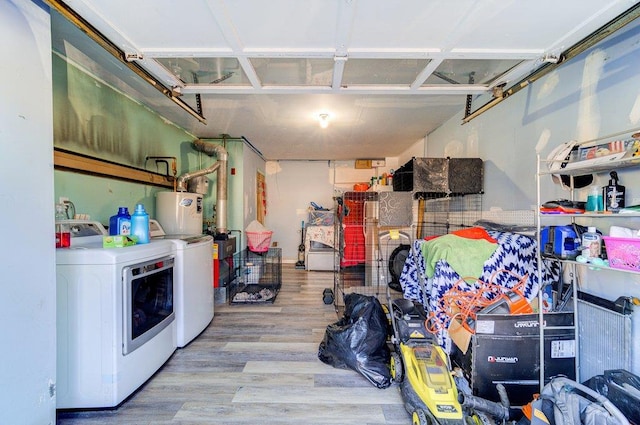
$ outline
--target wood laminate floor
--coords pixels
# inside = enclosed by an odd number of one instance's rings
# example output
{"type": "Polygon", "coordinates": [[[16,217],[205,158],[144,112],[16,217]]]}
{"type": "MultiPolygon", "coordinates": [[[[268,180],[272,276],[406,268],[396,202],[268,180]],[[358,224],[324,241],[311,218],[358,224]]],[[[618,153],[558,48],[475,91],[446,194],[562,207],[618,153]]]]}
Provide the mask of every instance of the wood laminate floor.
{"type": "Polygon", "coordinates": [[[396,384],[380,390],[355,371],[336,369],[317,360],[318,347],[324,336],[326,326],[339,319],[333,306],[322,302],[322,290],[333,287],[333,273],[296,270],[292,264],[283,264],[281,289],[274,304],[216,304],[214,319],[201,335],[186,347],[178,350],[156,374],[118,408],[94,411],[58,411],[57,425],[117,424],[122,425],[257,424],[360,425],[411,424],[411,418],[404,409],[396,384]]]}

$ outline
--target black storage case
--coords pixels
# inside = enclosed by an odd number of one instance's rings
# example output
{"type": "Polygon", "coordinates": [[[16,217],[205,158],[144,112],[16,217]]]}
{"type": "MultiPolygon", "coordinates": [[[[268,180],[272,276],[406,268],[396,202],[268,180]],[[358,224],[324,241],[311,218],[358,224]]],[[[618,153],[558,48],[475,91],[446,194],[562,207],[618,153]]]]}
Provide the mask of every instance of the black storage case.
{"type": "Polygon", "coordinates": [[[617,407],[624,416],[628,418],[631,424],[636,425],[640,424],[640,377],[626,370],[620,369],[614,370],[605,370],[603,375],[594,376],[584,383],[588,387],[594,390],[608,399],[617,407]]]}
{"type": "MultiPolygon", "coordinates": [[[[500,401],[496,386],[497,382],[504,385],[512,405],[523,405],[531,401],[534,394],[540,391],[539,380],[540,370],[538,313],[522,315],[478,314],[476,321],[476,334],[472,337],[470,349],[462,359],[462,366],[471,376],[471,384],[474,395],[494,401],[500,401]]],[[[575,381],[575,357],[576,345],[574,329],[544,329],[545,384],[555,375],[564,375],[575,381]]],[[[545,313],[546,327],[573,327],[574,321],[573,312],[545,313]]]]}
{"type": "Polygon", "coordinates": [[[408,191],[416,193],[466,194],[483,193],[483,161],[479,158],[413,158],[395,172],[393,176],[393,191],[408,191]]]}

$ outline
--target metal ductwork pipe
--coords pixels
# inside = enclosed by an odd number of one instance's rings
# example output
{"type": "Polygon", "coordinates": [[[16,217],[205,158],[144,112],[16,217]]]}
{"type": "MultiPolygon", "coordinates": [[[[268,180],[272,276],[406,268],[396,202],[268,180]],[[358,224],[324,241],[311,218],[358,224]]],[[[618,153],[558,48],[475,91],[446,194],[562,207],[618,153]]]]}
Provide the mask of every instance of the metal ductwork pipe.
{"type": "Polygon", "coordinates": [[[217,157],[218,161],[211,166],[204,169],[182,175],[177,180],[177,191],[186,192],[186,182],[193,178],[209,174],[217,170],[217,181],[216,192],[217,196],[216,207],[217,211],[216,218],[216,232],[220,234],[226,234],[228,230],[227,227],[227,203],[228,199],[227,180],[227,172],[228,154],[226,150],[223,146],[198,139],[193,142],[195,149],[208,155],[217,157]]]}
{"type": "Polygon", "coordinates": [[[184,192],[188,191],[187,186],[188,181],[194,178],[210,174],[217,170],[220,166],[220,162],[216,162],[211,166],[207,168],[184,174],[178,177],[177,182],[176,190],[179,192],[184,192]]]}

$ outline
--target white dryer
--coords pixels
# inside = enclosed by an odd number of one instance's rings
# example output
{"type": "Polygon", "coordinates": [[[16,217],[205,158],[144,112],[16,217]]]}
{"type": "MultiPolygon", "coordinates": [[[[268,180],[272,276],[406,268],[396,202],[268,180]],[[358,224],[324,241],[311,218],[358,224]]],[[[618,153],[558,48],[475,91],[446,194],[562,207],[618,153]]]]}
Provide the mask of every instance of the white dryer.
{"type": "Polygon", "coordinates": [[[152,240],[164,239],[173,243],[175,258],[175,283],[174,281],[177,342],[178,349],[184,347],[201,333],[207,327],[214,317],[213,261],[213,237],[209,235],[167,235],[157,220],[150,220],[150,233],[152,240]]]}
{"type": "Polygon", "coordinates": [[[114,407],[121,403],[156,372],[176,350],[175,316],[173,302],[174,258],[171,242],[158,240],[151,243],[119,248],[103,248],[104,227],[98,222],[71,222],[71,248],[56,248],[57,325],[57,408],[93,408],[114,407]]]}

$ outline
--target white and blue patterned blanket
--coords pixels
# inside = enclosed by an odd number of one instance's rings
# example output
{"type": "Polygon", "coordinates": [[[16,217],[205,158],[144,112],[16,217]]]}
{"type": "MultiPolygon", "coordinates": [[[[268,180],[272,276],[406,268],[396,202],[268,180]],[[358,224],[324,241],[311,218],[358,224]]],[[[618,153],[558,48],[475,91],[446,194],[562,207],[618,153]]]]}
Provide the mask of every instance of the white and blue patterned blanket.
{"type": "MultiPolygon", "coordinates": [[[[402,286],[404,298],[414,300],[422,303],[430,313],[435,314],[438,321],[445,327],[437,332],[438,342],[447,353],[451,353],[451,340],[446,330],[450,319],[441,307],[442,296],[458,282],[461,278],[443,258],[436,263],[434,275],[429,279],[425,273],[425,262],[421,248],[425,240],[418,240],[413,243],[412,250],[406,261],[399,280],[402,286]]],[[[524,289],[524,295],[530,301],[537,295],[539,287],[536,256],[536,240],[527,236],[513,233],[488,230],[488,234],[497,241],[498,246],[489,259],[484,263],[482,275],[477,277],[482,281],[494,283],[507,288],[511,288],[519,282],[518,277],[528,276],[524,289]],[[501,270],[507,270],[512,273],[495,273],[501,270]]],[[[557,281],[559,270],[550,266],[545,261],[545,269],[542,274],[542,280],[544,284],[557,281]]],[[[459,254],[464,256],[464,251],[459,254]]]]}

